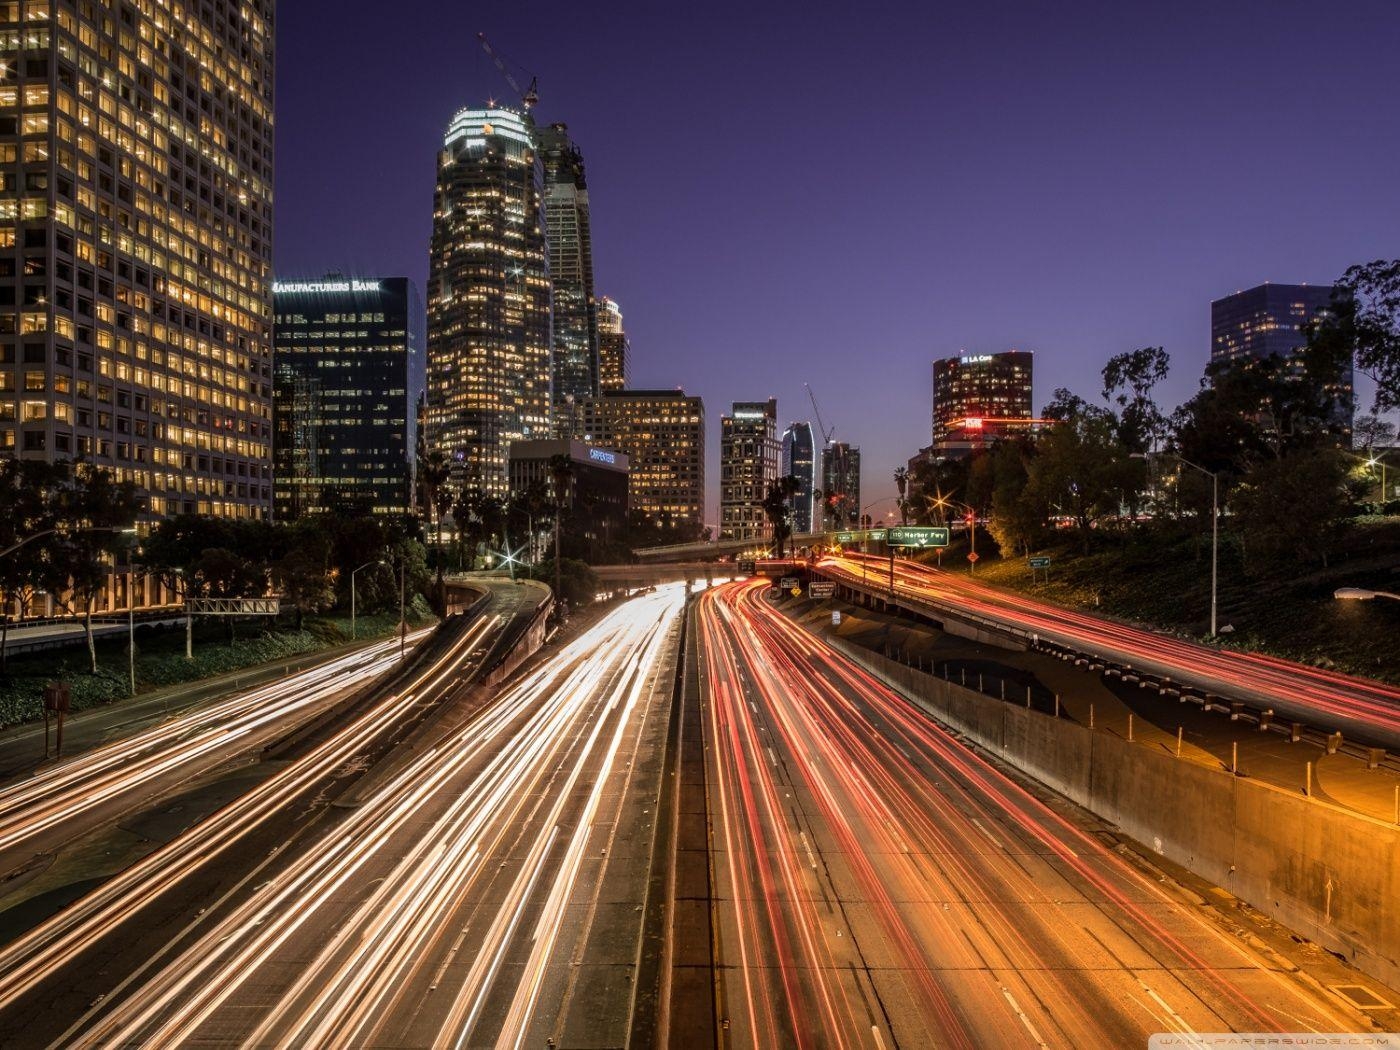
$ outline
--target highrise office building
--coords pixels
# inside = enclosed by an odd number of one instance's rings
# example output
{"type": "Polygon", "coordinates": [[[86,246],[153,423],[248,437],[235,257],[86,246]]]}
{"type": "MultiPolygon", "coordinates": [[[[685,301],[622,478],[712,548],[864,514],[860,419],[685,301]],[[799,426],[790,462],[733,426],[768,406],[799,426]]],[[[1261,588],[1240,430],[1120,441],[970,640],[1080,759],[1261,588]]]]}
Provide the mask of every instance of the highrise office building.
{"type": "Polygon", "coordinates": [[[766,402],[735,402],[731,413],[721,418],[721,496],[720,539],[766,539],[772,534],[763,506],[768,484],[777,479],[780,465],[780,443],[776,429],[776,400],[771,398],[766,402]]]}
{"type": "Polygon", "coordinates": [[[551,289],[542,204],[542,172],[529,116],[507,108],[463,109],[452,119],[439,155],[431,243],[427,317],[429,442],[449,456],[452,484],[503,496],[507,491],[510,442],[550,438],[551,289]]]}
{"type": "Polygon", "coordinates": [[[998,353],[954,356],[935,361],[933,367],[932,455],[937,458],[965,455],[997,438],[1032,432],[1042,421],[1032,418],[1033,354],[1027,351],[1012,350],[998,353]]]}
{"type": "Polygon", "coordinates": [[[618,302],[603,296],[598,302],[596,311],[598,334],[599,362],[599,387],[602,392],[620,391],[626,388],[628,382],[629,358],[630,350],[624,328],[622,312],[618,302]]]}
{"type": "Polygon", "coordinates": [[[1274,356],[1290,359],[1307,344],[1305,327],[1331,311],[1334,287],[1330,285],[1299,285],[1267,283],[1220,298],[1211,302],[1211,362],[1250,360],[1259,360],[1274,356]]]}
{"type": "Polygon", "coordinates": [[[626,454],[629,462],[629,510],[662,531],[673,527],[687,530],[698,536],[704,525],[705,473],[705,421],[703,399],[687,395],[681,390],[629,390],[608,392],[582,403],[582,428],[584,441],[626,454]]]}
{"type": "Polygon", "coordinates": [[[172,16],[168,5],[50,2],[0,3],[0,289],[0,453],[48,460],[81,456],[142,490],[150,519],[183,512],[247,518],[266,516],[271,500],[271,291],[273,140],[273,0],[209,0],[172,16]]]}
{"type": "Polygon", "coordinates": [[[800,487],[791,500],[793,530],[796,535],[807,534],[812,532],[816,465],[812,425],[808,422],[794,422],[787,427],[782,438],[780,471],[782,475],[795,477],[800,487]]]}
{"type": "Polygon", "coordinates": [[[418,401],[425,385],[421,301],[408,278],[347,278],[333,274],[320,281],[274,282],[274,514],[278,520],[292,520],[304,514],[335,510],[404,514],[413,510],[412,494],[418,401]]]}
{"type": "Polygon", "coordinates": [[[833,442],[823,449],[821,459],[821,501],[823,531],[861,527],[861,458],[860,449],[843,442],[833,442]]]}
{"type": "Polygon", "coordinates": [[[599,338],[595,307],[589,200],[582,154],[571,139],[563,122],[535,128],[535,138],[543,169],[543,202],[553,296],[553,410],[557,434],[570,435],[577,430],[577,403],[599,393],[599,338]]]}
{"type": "MultiPolygon", "coordinates": [[[[1296,285],[1267,283],[1218,299],[1211,303],[1211,363],[1249,361],[1277,357],[1291,362],[1290,367],[1297,372],[1303,367],[1300,353],[1307,345],[1307,326],[1332,315],[1335,287],[1330,285],[1296,285]]],[[[1354,368],[1349,361],[1338,382],[1329,386],[1329,392],[1334,395],[1334,421],[1350,434],[1353,414],[1354,368]]]]}

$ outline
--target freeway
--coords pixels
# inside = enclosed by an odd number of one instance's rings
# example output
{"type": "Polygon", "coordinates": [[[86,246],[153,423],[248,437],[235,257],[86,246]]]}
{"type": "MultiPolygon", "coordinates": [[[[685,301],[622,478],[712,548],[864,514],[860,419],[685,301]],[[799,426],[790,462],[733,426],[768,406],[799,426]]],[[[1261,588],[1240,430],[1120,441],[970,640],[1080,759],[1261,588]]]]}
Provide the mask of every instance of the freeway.
{"type": "MultiPolygon", "coordinates": [[[[628,818],[654,804],[672,677],[668,672],[685,591],[675,585],[621,604],[547,659],[539,660],[498,697],[467,696],[333,801],[318,832],[275,847],[266,864],[166,936],[146,962],[104,993],[52,1042],[63,1047],[124,1045],[393,1046],[538,1045],[628,1029],[650,855],[650,821],[628,818]]],[[[63,949],[118,931],[137,914],[149,883],[175,879],[204,852],[227,847],[242,822],[258,821],[266,806],[285,806],[302,765],[352,761],[355,746],[332,741],[162,850],[170,856],[88,905],[0,953],[0,1007],[59,974],[63,949]]],[[[449,653],[366,717],[382,719],[409,705],[433,703],[456,688],[460,658],[449,653]]],[[[336,735],[360,732],[358,721],[336,735]]]]}
{"type": "MultiPolygon", "coordinates": [[[[319,713],[349,691],[385,674],[399,661],[399,641],[392,639],[360,649],[297,674],[182,713],[163,722],[41,769],[0,789],[0,876],[9,875],[40,853],[72,839],[103,821],[210,769],[232,756],[252,749],[319,713]]],[[[406,640],[414,646],[430,632],[420,630],[406,640]]]]}
{"type": "Polygon", "coordinates": [[[1363,1024],[1276,961],[1254,951],[1187,895],[1113,850],[1062,806],[1051,806],[932,723],[912,705],[769,607],[758,581],[722,587],[701,596],[697,610],[715,877],[716,1011],[725,1046],[1143,1046],[1153,1032],[1292,1031],[1345,1032],[1363,1024]]]}
{"type": "MultiPolygon", "coordinates": [[[[1263,655],[1217,648],[1115,622],[980,584],[966,576],[945,571],[898,558],[894,566],[897,597],[993,621],[1023,634],[1088,653],[1275,711],[1280,716],[1343,732],[1347,737],[1400,750],[1400,688],[1263,655]]],[[[863,585],[879,589],[888,577],[888,560],[851,555],[823,558],[816,567],[829,578],[862,586],[862,565],[869,574],[863,585]]]]}

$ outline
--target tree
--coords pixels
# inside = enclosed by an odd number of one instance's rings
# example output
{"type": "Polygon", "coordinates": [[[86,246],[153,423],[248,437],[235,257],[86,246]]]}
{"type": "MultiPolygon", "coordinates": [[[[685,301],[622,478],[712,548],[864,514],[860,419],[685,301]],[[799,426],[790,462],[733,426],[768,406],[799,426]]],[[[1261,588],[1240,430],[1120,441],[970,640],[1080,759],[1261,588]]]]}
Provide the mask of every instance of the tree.
{"type": "Polygon", "coordinates": [[[787,541],[792,533],[792,499],[801,489],[801,482],[795,475],[785,475],[770,482],[764,496],[762,505],[773,531],[773,544],[776,556],[780,558],[784,556],[787,541]]]}
{"type": "Polygon", "coordinates": [[[991,451],[992,492],[990,500],[991,515],[986,528],[1004,553],[1014,555],[1019,553],[1028,554],[1045,533],[1048,513],[1042,498],[1030,485],[1029,465],[1036,449],[1030,441],[999,441],[991,451]]]}
{"type": "Polygon", "coordinates": [[[1057,400],[1062,400],[1065,414],[1039,438],[1037,453],[1029,468],[1028,488],[1031,498],[1071,518],[1079,531],[1084,550],[1087,554],[1096,528],[1103,519],[1119,512],[1125,500],[1141,492],[1146,477],[1141,462],[1129,459],[1127,451],[1118,440],[1112,415],[1073,397],[1059,399],[1066,391],[1057,391],[1057,400]]]}
{"type": "Polygon", "coordinates": [[[324,554],[311,545],[294,547],[272,565],[272,578],[284,601],[294,608],[296,630],[302,630],[304,614],[319,612],[332,606],[335,599],[334,589],[324,554]]]}
{"type": "Polygon", "coordinates": [[[0,616],[0,674],[7,674],[7,650],[10,604],[17,606],[20,620],[26,617],[47,576],[46,565],[53,555],[54,537],[41,535],[57,526],[55,496],[65,474],[61,466],[35,460],[0,459],[0,550],[25,545],[0,558],[0,591],[5,607],[0,616]]]}
{"type": "Polygon", "coordinates": [[[1393,444],[1396,438],[1396,427],[1388,421],[1374,414],[1358,415],[1353,424],[1353,448],[1370,452],[1377,446],[1384,447],[1393,444]]]}
{"type": "Polygon", "coordinates": [[[1247,568],[1254,574],[1263,574],[1277,565],[1280,573],[1288,571],[1291,563],[1327,563],[1329,552],[1342,534],[1352,508],[1347,492],[1347,463],[1337,449],[1315,448],[1292,451],[1279,458],[1261,463],[1239,487],[1230,501],[1233,523],[1242,540],[1247,568]]]}
{"type": "Polygon", "coordinates": [[[1339,353],[1350,359],[1353,353],[1357,367],[1376,381],[1377,388],[1373,407],[1377,412],[1400,408],[1400,260],[1378,260],[1350,267],[1338,282],[1332,319],[1323,325],[1321,335],[1341,342],[1339,353]]]}
{"type": "Polygon", "coordinates": [[[443,591],[444,561],[442,547],[442,520],[452,507],[454,500],[449,482],[450,474],[450,464],[446,455],[441,449],[426,450],[420,441],[417,476],[421,506],[430,515],[434,526],[434,558],[439,606],[441,602],[443,591]]]}
{"type": "Polygon", "coordinates": [[[574,474],[574,466],[571,458],[564,454],[557,454],[550,457],[549,468],[552,481],[555,508],[554,517],[554,555],[553,560],[555,576],[554,587],[556,595],[560,593],[562,584],[560,543],[561,531],[561,520],[566,506],[571,505],[574,474]]]}
{"type": "Polygon", "coordinates": [[[894,479],[898,494],[898,506],[901,518],[901,525],[908,525],[908,505],[906,496],[910,478],[908,467],[901,466],[894,469],[894,479]]]}
{"type": "Polygon", "coordinates": [[[93,603],[107,584],[109,566],[119,551],[130,551],[131,541],[126,532],[133,527],[142,505],[134,484],[128,481],[117,482],[109,470],[79,461],[67,466],[68,476],[58,495],[57,519],[61,537],[54,547],[54,558],[47,568],[49,589],[65,594],[68,608],[82,612],[91,673],[97,674],[97,660],[92,627],[93,603]]]}
{"type": "Polygon", "coordinates": [[[1152,398],[1153,389],[1169,373],[1170,359],[1162,347],[1148,347],[1112,356],[1102,370],[1104,400],[1117,407],[1116,419],[1118,439],[1130,453],[1144,453],[1152,450],[1166,432],[1167,420],[1152,398]]]}

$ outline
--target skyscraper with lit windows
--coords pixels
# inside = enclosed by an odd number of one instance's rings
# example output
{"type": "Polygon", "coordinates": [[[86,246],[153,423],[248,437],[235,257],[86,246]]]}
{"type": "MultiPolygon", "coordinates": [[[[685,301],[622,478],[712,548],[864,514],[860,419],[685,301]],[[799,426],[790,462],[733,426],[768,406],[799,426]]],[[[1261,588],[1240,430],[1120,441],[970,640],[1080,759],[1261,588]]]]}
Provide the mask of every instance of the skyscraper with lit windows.
{"type": "Polygon", "coordinates": [[[598,301],[597,318],[599,349],[599,384],[601,392],[615,392],[627,388],[630,349],[625,332],[620,305],[614,300],[605,296],[598,301]]]}
{"type": "Polygon", "coordinates": [[[448,454],[453,484],[504,496],[508,490],[509,443],[551,437],[551,285],[543,209],[542,169],[529,116],[507,108],[463,109],[451,121],[438,160],[427,301],[428,393],[429,444],[448,454]]]}
{"type": "Polygon", "coordinates": [[[576,428],[578,402],[599,393],[598,323],[595,313],[593,265],[589,200],[583,156],[562,121],[536,128],[534,134],[543,169],[543,202],[553,296],[553,410],[558,433],[571,434],[576,428]]]}
{"type": "Polygon", "coordinates": [[[781,444],[776,431],[776,400],[771,398],[766,402],[734,402],[730,415],[721,416],[721,496],[720,539],[766,539],[772,532],[763,507],[768,485],[779,477],[781,444]]]}
{"type": "Polygon", "coordinates": [[[271,288],[273,143],[273,0],[209,0],[175,15],[166,4],[24,0],[0,6],[0,453],[43,459],[83,457],[141,489],[151,518],[183,512],[240,517],[266,516],[271,501],[271,288]]]}
{"type": "Polygon", "coordinates": [[[963,355],[941,359],[933,363],[932,454],[936,457],[955,457],[984,446],[996,438],[1031,432],[1041,421],[1032,418],[1033,370],[1033,352],[1011,350],[998,353],[963,355]]]}
{"type": "Polygon", "coordinates": [[[798,536],[812,532],[814,517],[814,496],[816,488],[816,461],[812,426],[810,422],[794,422],[787,427],[782,438],[780,471],[782,475],[795,477],[800,487],[791,500],[793,530],[798,536]]]}

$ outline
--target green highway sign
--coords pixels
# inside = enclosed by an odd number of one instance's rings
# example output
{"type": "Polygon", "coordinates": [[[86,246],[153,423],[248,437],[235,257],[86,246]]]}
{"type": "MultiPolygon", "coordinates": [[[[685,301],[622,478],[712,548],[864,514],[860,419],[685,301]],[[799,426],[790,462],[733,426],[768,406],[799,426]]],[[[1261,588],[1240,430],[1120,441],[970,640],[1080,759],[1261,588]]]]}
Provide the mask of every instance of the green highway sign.
{"type": "Polygon", "coordinates": [[[889,529],[889,542],[891,546],[918,547],[947,547],[950,543],[950,530],[947,526],[932,527],[910,526],[900,526],[889,529]]]}
{"type": "Polygon", "coordinates": [[[835,533],[833,541],[842,546],[846,546],[867,541],[883,541],[886,536],[886,529],[873,529],[869,530],[855,530],[835,533]]]}
{"type": "Polygon", "coordinates": [[[1051,558],[1048,556],[1038,556],[1028,558],[1029,567],[1033,569],[1048,569],[1051,564],[1051,558]]]}

